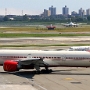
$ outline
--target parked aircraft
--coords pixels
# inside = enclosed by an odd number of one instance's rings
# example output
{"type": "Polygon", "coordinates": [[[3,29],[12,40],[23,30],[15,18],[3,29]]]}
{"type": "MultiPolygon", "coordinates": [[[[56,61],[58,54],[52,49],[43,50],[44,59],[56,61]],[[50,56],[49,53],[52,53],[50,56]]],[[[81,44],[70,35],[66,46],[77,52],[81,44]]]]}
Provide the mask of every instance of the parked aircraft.
{"type": "Polygon", "coordinates": [[[34,69],[34,67],[37,71],[38,72],[42,71],[40,69],[40,67],[45,67],[45,70],[48,71],[49,71],[48,67],[90,67],[90,52],[86,51],[50,51],[34,50],[0,50],[0,65],[3,65],[3,69],[6,71],[10,72],[17,71],[21,69],[34,69]]]}
{"type": "Polygon", "coordinates": [[[56,27],[51,24],[50,26],[47,26],[45,27],[49,29],[47,30],[54,30],[56,27]]]}
{"type": "Polygon", "coordinates": [[[64,24],[63,25],[67,27],[78,27],[78,24],[71,22],[70,23],[64,24]]]}
{"type": "Polygon", "coordinates": [[[74,46],[72,47],[71,47],[68,49],[66,50],[73,51],[90,51],[90,46],[74,46]]]}

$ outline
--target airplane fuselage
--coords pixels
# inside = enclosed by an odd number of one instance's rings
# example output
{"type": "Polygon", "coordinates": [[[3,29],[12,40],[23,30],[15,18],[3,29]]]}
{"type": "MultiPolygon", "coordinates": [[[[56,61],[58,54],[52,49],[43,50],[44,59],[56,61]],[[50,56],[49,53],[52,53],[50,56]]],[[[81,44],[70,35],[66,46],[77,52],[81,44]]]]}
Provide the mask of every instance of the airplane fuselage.
{"type": "MultiPolygon", "coordinates": [[[[0,50],[0,65],[3,65],[4,61],[9,60],[19,60],[24,61],[22,60],[35,58],[37,59],[38,58],[43,58],[43,61],[50,67],[57,66],[76,67],[90,67],[90,52],[86,51],[49,51],[33,50],[0,50]]],[[[40,66],[43,66],[41,63],[40,66]]]]}

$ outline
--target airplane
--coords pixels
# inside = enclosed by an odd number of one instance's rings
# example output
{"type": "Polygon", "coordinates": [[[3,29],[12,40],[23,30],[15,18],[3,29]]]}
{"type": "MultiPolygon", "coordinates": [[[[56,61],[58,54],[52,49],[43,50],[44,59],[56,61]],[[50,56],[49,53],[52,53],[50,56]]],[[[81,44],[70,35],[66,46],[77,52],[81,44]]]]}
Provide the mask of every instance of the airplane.
{"type": "Polygon", "coordinates": [[[56,51],[61,51],[59,50],[64,51],[90,51],[90,46],[73,46],[67,49],[56,49],[56,51]]]}
{"type": "Polygon", "coordinates": [[[51,24],[50,26],[47,26],[45,27],[49,29],[47,30],[54,30],[56,27],[51,24]]]}
{"type": "Polygon", "coordinates": [[[41,72],[41,70],[42,72],[41,67],[45,67],[45,71],[49,71],[51,70],[47,68],[52,67],[90,67],[90,52],[88,51],[51,51],[35,50],[0,50],[0,65],[3,66],[4,71],[8,72],[12,72],[19,71],[21,69],[36,69],[37,72],[41,72]]]}
{"type": "Polygon", "coordinates": [[[67,24],[63,24],[64,26],[69,27],[78,27],[78,24],[76,24],[72,22],[71,22],[67,24]]]}
{"type": "Polygon", "coordinates": [[[71,51],[90,51],[90,46],[74,46],[72,47],[71,47],[68,49],[66,50],[71,51]]]}

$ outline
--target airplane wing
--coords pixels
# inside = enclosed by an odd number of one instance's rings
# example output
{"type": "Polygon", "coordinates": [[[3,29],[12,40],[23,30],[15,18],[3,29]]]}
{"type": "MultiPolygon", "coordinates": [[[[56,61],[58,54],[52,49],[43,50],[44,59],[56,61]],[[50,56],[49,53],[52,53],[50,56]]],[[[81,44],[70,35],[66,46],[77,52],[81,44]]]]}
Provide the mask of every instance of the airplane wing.
{"type": "Polygon", "coordinates": [[[34,69],[34,67],[37,71],[41,69],[40,68],[39,66],[43,66],[47,65],[43,60],[43,58],[25,58],[27,59],[17,60],[6,60],[3,65],[4,71],[10,71],[8,72],[16,71],[20,69],[26,69],[24,68],[29,69],[34,69]]]}
{"type": "Polygon", "coordinates": [[[43,59],[44,58],[28,58],[26,59],[18,60],[19,63],[23,65],[27,65],[34,64],[44,64],[43,59]]]}

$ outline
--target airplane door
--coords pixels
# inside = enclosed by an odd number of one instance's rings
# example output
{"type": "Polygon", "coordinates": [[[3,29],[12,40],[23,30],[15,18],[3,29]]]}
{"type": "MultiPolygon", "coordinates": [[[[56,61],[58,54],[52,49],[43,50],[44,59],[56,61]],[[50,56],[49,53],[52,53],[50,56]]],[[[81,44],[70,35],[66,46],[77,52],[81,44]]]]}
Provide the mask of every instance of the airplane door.
{"type": "Polygon", "coordinates": [[[62,61],[66,61],[66,56],[64,55],[62,55],[61,58],[62,61]]]}
{"type": "Polygon", "coordinates": [[[29,54],[28,53],[27,58],[32,58],[31,54],[29,54]]]}

